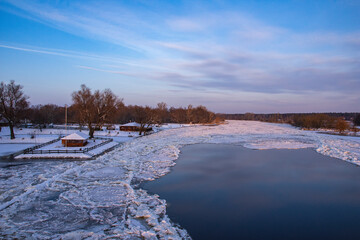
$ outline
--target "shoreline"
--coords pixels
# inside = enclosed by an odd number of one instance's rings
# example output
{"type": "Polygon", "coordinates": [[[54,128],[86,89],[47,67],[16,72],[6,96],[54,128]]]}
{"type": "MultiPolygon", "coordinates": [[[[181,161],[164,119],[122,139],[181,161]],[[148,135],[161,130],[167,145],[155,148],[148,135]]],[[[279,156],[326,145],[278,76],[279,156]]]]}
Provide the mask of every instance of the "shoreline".
{"type": "MultiPolygon", "coordinates": [[[[57,234],[48,229],[47,233],[43,232],[41,237],[58,239],[70,236],[85,236],[90,233],[101,238],[115,236],[125,239],[133,237],[160,236],[164,238],[171,237],[175,239],[190,238],[186,231],[174,225],[166,214],[166,201],[137,187],[137,182],[153,180],[167,174],[175,164],[183,146],[201,143],[219,143],[243,145],[257,147],[286,148],[290,146],[300,148],[312,146],[320,153],[328,156],[335,155],[337,158],[359,164],[358,158],[360,154],[360,141],[327,135],[323,135],[302,131],[287,125],[280,126],[275,124],[249,121],[229,121],[229,124],[209,127],[205,126],[196,126],[189,128],[179,128],[162,131],[126,142],[114,150],[91,161],[73,161],[56,164],[56,168],[46,166],[53,163],[35,163],[30,166],[25,166],[26,171],[21,174],[23,182],[19,182],[17,168],[1,169],[10,178],[0,187],[4,190],[14,188],[8,197],[15,198],[12,205],[1,211],[6,218],[0,220],[0,224],[6,228],[7,236],[30,237],[25,233],[31,230],[31,225],[28,230],[26,226],[12,225],[11,220],[21,208],[30,204],[36,199],[42,199],[51,193],[51,189],[59,189],[61,197],[56,202],[46,203],[59,211],[59,221],[66,221],[62,216],[64,210],[58,207],[66,204],[73,212],[85,208],[92,212],[119,206],[121,214],[116,216],[111,222],[106,216],[106,211],[95,218],[99,223],[91,226],[86,230],[68,230],[66,234],[57,234]],[[28,187],[35,188],[45,181],[42,187],[23,198],[20,197],[28,187]],[[35,178],[31,169],[35,169],[42,178],[35,178]]],[[[46,220],[48,214],[40,209],[38,214],[43,213],[46,220]]],[[[72,216],[81,219],[87,214],[72,216]]],[[[3,199],[7,197],[6,193],[3,199]]]]}

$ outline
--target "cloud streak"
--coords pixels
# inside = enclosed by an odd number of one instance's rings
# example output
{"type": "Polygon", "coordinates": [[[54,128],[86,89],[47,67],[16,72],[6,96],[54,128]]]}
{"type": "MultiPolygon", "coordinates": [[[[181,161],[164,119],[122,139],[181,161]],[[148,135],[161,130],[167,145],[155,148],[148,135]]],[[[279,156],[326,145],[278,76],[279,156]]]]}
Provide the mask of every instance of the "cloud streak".
{"type": "Polygon", "coordinates": [[[154,5],[141,5],[136,8],[117,2],[108,1],[104,3],[90,1],[85,5],[77,1],[62,3],[16,0],[7,2],[16,8],[22,17],[25,11],[30,18],[57,29],[79,36],[106,42],[123,47],[129,54],[125,57],[115,58],[62,50],[21,47],[3,44],[0,48],[4,48],[27,52],[90,60],[94,61],[94,66],[79,61],[78,68],[100,72],[139,78],[155,84],[165,84],[173,91],[207,92],[211,91],[260,93],[268,95],[286,94],[331,93],[336,92],[345,95],[355,95],[360,89],[360,31],[296,31],[292,29],[270,24],[246,13],[230,9],[213,12],[206,9],[197,12],[175,11],[158,11],[154,5]],[[111,63],[106,65],[97,62],[105,61],[111,63]]]}

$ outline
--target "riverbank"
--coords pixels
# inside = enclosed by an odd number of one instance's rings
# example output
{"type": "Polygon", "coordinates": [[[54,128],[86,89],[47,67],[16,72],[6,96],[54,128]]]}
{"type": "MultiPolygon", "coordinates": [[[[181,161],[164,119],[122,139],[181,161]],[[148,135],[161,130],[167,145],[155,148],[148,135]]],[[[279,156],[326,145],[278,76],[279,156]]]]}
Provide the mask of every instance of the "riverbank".
{"type": "Polygon", "coordinates": [[[0,200],[0,212],[2,216],[0,222],[1,237],[14,238],[20,238],[64,239],[73,237],[93,239],[100,238],[119,238],[123,239],[144,238],[184,239],[189,238],[187,231],[172,223],[166,213],[166,201],[139,188],[139,183],[159,178],[170,171],[170,167],[174,165],[182,146],[201,143],[220,143],[241,145],[250,148],[260,149],[279,148],[304,148],[311,147],[321,154],[338,158],[359,165],[360,153],[360,139],[356,138],[319,134],[300,130],[285,124],[277,124],[249,121],[229,121],[229,124],[214,126],[193,126],[163,131],[127,142],[118,148],[92,161],[36,163],[0,169],[0,173],[4,181],[0,182],[1,195],[0,200]]]}

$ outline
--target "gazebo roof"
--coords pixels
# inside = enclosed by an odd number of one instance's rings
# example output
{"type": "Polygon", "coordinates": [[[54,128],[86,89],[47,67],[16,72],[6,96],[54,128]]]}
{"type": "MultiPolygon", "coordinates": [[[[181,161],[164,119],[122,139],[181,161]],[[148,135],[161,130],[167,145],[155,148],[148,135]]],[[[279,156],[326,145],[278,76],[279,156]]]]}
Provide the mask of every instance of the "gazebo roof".
{"type": "Polygon", "coordinates": [[[123,126],[131,126],[140,127],[141,125],[139,123],[135,122],[131,122],[126,124],[120,125],[123,126]]]}
{"type": "Polygon", "coordinates": [[[63,140],[84,140],[88,139],[89,136],[86,134],[82,132],[76,132],[62,138],[60,139],[63,140]]]}

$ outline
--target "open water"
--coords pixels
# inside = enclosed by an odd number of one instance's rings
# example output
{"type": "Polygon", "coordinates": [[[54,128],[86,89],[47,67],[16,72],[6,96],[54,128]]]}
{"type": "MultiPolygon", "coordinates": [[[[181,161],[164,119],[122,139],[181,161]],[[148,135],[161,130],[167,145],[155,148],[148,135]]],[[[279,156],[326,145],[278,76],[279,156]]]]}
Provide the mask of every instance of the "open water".
{"type": "Polygon", "coordinates": [[[284,150],[252,150],[239,146],[219,144],[197,144],[183,147],[179,158],[171,173],[154,181],[145,183],[141,186],[152,193],[158,194],[168,202],[167,213],[171,219],[186,229],[194,239],[241,239],[245,240],[288,239],[332,239],[337,240],[360,239],[360,167],[338,159],[321,155],[312,149],[284,150]]]}

